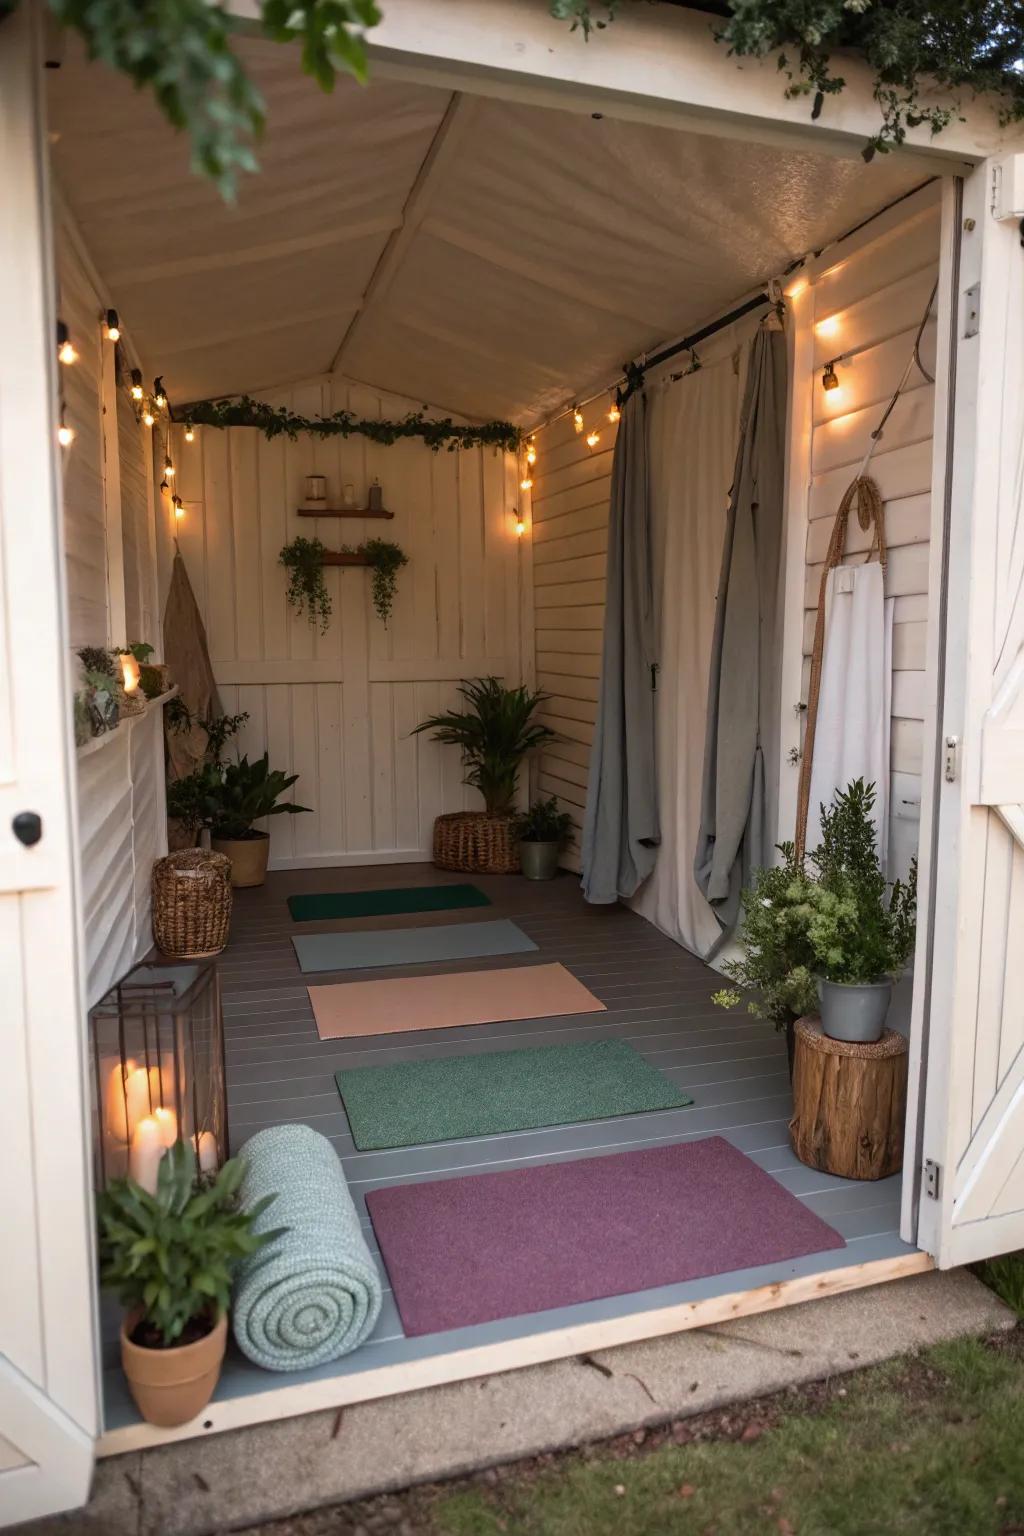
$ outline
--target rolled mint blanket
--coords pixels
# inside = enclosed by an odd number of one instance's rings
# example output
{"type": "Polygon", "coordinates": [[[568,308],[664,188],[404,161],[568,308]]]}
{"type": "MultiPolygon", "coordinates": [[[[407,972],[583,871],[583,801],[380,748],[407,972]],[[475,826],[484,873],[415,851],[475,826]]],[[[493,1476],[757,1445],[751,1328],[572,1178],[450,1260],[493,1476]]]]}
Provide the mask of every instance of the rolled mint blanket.
{"type": "Polygon", "coordinates": [[[246,1169],[240,1189],[242,1207],[249,1207],[269,1193],[278,1196],[256,1221],[257,1232],[286,1227],[287,1231],[238,1265],[234,1286],[233,1328],[236,1341],[246,1357],[263,1368],[285,1371],[305,1369],[331,1361],[355,1349],[372,1331],[382,1306],[381,1278],[361,1231],[359,1217],[336,1153],[326,1139],[308,1126],[296,1124],[266,1128],[250,1138],[239,1152],[246,1169]]]}

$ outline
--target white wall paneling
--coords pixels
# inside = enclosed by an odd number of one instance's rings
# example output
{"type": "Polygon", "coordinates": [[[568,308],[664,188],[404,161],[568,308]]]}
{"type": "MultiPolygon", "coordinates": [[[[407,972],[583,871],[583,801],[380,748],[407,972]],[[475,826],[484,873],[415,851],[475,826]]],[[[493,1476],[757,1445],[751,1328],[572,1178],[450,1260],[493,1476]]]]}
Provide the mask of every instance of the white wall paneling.
{"type": "MultiPolygon", "coordinates": [[[[524,542],[515,536],[515,461],[488,449],[436,454],[416,439],[382,447],[363,437],[269,441],[253,429],[199,429],[191,446],[172,428],[173,455],[186,514],[178,526],[180,547],[205,623],[223,708],[250,713],[239,746],[251,755],[269,751],[273,765],[300,774],[292,795],[313,814],[272,819],[268,827],[274,868],[428,858],[434,817],[440,812],[480,806],[479,797],[464,786],[458,753],[410,733],[423,716],[456,704],[458,680],[492,673],[517,682],[524,671],[520,618],[524,542]],[[280,549],[296,535],[320,538],[329,550],[375,537],[396,541],[408,554],[388,627],[372,611],[370,571],[329,566],[325,573],[334,611],[323,635],[288,606],[280,549]],[[326,475],[329,506],[340,506],[344,484],[353,484],[358,506],[377,477],[394,520],[298,517],[307,473],[326,475]]],[[[398,418],[418,404],[333,378],[323,378],[275,392],[269,399],[310,417],[347,408],[367,416],[398,418]]]]}

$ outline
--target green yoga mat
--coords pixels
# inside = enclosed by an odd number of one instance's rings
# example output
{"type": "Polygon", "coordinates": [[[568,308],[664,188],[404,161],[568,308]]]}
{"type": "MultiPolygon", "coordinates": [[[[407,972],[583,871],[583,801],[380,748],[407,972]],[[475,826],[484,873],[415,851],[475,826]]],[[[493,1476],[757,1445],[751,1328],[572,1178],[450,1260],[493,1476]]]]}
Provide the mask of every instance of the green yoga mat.
{"type": "Polygon", "coordinates": [[[486,906],[491,904],[489,898],[475,886],[468,884],[446,884],[433,886],[344,892],[300,894],[288,897],[287,902],[292,919],[297,922],[404,914],[486,906]]]}
{"type": "Polygon", "coordinates": [[[685,1107],[694,1101],[624,1041],[613,1040],[430,1059],[339,1071],[335,1074],[357,1149],[383,1149],[573,1123],[649,1111],[685,1107]]]}

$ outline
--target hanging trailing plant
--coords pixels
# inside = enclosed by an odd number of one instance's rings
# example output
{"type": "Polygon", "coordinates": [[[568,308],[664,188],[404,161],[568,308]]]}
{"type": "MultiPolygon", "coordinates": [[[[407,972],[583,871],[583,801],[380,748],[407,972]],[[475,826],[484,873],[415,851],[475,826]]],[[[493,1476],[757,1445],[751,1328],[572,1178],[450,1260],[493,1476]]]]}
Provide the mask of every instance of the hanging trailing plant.
{"type": "Polygon", "coordinates": [[[486,447],[515,452],[519,449],[522,433],[513,424],[500,420],[474,425],[455,424],[450,418],[434,419],[421,410],[397,420],[360,417],[346,409],[327,416],[305,417],[247,396],[234,399],[196,402],[181,408],[177,414],[193,424],[222,429],[232,427],[254,427],[270,439],[285,435],[294,441],[301,433],[322,438],[360,435],[386,447],[403,439],[418,438],[434,451],[486,447]]]}
{"type": "Polygon", "coordinates": [[[386,627],[388,622],[397,588],[397,572],[408,563],[408,557],[396,543],[378,539],[371,539],[359,546],[359,552],[367,556],[373,573],[372,582],[372,598],[374,609],[386,627]]]}
{"type": "Polygon", "coordinates": [[[325,549],[321,541],[298,536],[280,550],[279,561],[289,573],[289,583],[286,594],[287,600],[300,615],[305,612],[311,627],[318,627],[321,633],[326,632],[332,610],[331,598],[326,586],[323,573],[325,549]]]}

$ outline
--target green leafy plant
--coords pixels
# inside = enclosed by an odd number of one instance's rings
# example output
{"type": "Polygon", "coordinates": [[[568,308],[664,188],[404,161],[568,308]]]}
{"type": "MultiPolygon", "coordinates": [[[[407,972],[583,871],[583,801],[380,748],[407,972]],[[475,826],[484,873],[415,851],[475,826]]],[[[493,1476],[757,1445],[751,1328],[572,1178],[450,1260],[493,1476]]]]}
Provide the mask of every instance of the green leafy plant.
{"type": "Polygon", "coordinates": [[[193,424],[222,429],[241,426],[255,428],[271,440],[283,434],[293,441],[301,434],[320,438],[362,436],[383,446],[410,439],[418,439],[435,452],[445,449],[451,451],[484,446],[515,453],[521,444],[523,434],[519,428],[504,420],[473,424],[454,423],[452,419],[431,416],[422,411],[412,412],[397,420],[361,417],[345,409],[327,416],[306,417],[244,395],[233,399],[197,402],[189,406],[188,415],[193,424]]]}
{"type": "MultiPolygon", "coordinates": [[[[780,844],[781,866],[756,871],[752,886],[743,892],[741,925],[737,934],[743,957],[723,965],[723,971],[738,987],[753,994],[746,1003],[749,1013],[771,1019],[779,1027],[817,1008],[817,977],[840,983],[866,983],[901,972],[913,948],[916,920],[916,864],[912,864],[907,882],[887,882],[876,853],[873,811],[876,797],[875,786],[860,779],[835,794],[831,808],[822,807],[822,843],[799,864],[792,844],[780,844]]],[[[745,1001],[738,990],[725,988],[712,995],[714,1003],[730,1009],[745,1001]]]]}
{"type": "Polygon", "coordinates": [[[127,646],[126,648],[138,663],[140,667],[148,663],[150,658],[154,653],[154,648],[151,644],[144,642],[134,642],[127,646]]]}
{"type": "Polygon", "coordinates": [[[520,841],[564,843],[569,837],[572,829],[572,820],[569,814],[559,809],[557,798],[553,796],[546,800],[537,798],[526,811],[515,818],[515,833],[520,841]]]}
{"type": "Polygon", "coordinates": [[[166,1349],[208,1331],[229,1307],[232,1270],[237,1262],[279,1236],[281,1229],[257,1235],[252,1226],[276,1196],[270,1195],[243,1212],[236,1197],[245,1168],[238,1159],[228,1161],[213,1181],[205,1184],[197,1177],[196,1158],[191,1142],[177,1141],[160,1160],[155,1196],[129,1178],[114,1181],[97,1198],[101,1283],[117,1290],[126,1311],[140,1313],[135,1342],[166,1349]]]}
{"type": "Polygon", "coordinates": [[[463,782],[481,791],[489,815],[507,814],[514,798],[522,759],[530,752],[557,738],[554,730],[533,720],[534,711],[550,697],[542,692],[532,692],[525,687],[507,688],[494,676],[460,683],[458,690],[469,706],[465,711],[454,710],[430,717],[416,727],[414,733],[432,730],[434,741],[459,747],[466,772],[463,782]]]}
{"type": "Polygon", "coordinates": [[[78,657],[86,674],[96,674],[112,678],[121,681],[121,671],[118,660],[118,652],[102,647],[84,646],[77,649],[78,657]]]}
{"type": "Polygon", "coordinates": [[[372,598],[374,609],[386,627],[397,588],[397,572],[408,563],[408,557],[396,543],[374,538],[366,541],[359,547],[359,552],[365,555],[369,560],[372,571],[372,598]]]}
{"type": "Polygon", "coordinates": [[[151,700],[160,697],[166,690],[168,686],[165,674],[161,667],[157,665],[140,664],[140,686],[146,698],[151,700]]]}
{"type": "Polygon", "coordinates": [[[209,824],[215,806],[219,804],[222,775],[221,765],[206,760],[191,773],[168,781],[166,792],[167,814],[171,819],[179,821],[185,829],[193,834],[209,824]]]}
{"type": "Polygon", "coordinates": [[[263,835],[253,830],[253,823],[266,817],[283,814],[309,813],[310,808],[287,802],[281,803],[281,797],[297,780],[298,774],[286,775],[282,770],[269,770],[269,754],[265,753],[251,764],[245,755],[238,762],[223,764],[210,780],[205,819],[215,837],[226,840],[243,840],[263,835]]]}
{"type": "Polygon", "coordinates": [[[235,738],[250,717],[247,711],[232,715],[210,715],[204,719],[191,711],[183,698],[179,695],[167,703],[165,716],[168,726],[175,732],[186,732],[198,727],[206,734],[206,757],[212,764],[220,764],[228,741],[235,738]]]}
{"type": "Polygon", "coordinates": [[[332,610],[332,602],[324,580],[324,546],[320,540],[298,536],[280,550],[279,562],[289,572],[289,583],[286,594],[287,601],[301,615],[304,611],[311,626],[319,628],[321,633],[326,632],[332,610]]]}

